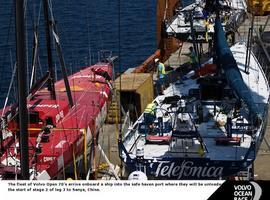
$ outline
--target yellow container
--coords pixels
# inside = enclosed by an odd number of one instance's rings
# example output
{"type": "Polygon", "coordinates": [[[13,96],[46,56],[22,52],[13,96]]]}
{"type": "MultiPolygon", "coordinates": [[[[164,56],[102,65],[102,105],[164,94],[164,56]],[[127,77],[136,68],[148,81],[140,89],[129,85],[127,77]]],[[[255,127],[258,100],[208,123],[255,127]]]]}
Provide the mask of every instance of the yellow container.
{"type": "Polygon", "coordinates": [[[150,73],[125,73],[121,75],[121,90],[120,87],[120,77],[117,78],[114,83],[117,90],[120,91],[121,97],[121,103],[125,110],[132,109],[136,112],[137,116],[137,117],[143,112],[146,107],[148,103],[152,102],[153,98],[154,98],[153,79],[153,75],[150,73]]]}
{"type": "Polygon", "coordinates": [[[255,15],[260,16],[265,15],[269,13],[270,13],[270,0],[248,0],[248,11],[254,14],[255,15]]]}

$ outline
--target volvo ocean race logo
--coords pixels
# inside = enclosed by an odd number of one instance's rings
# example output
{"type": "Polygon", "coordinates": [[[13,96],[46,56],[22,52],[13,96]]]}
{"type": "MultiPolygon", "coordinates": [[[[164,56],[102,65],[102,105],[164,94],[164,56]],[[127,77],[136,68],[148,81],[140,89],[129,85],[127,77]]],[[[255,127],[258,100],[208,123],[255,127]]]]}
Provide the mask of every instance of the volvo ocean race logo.
{"type": "Polygon", "coordinates": [[[234,198],[232,199],[237,200],[259,200],[262,194],[262,190],[260,186],[255,182],[251,181],[250,184],[244,184],[234,185],[234,195],[233,193],[234,198]]]}
{"type": "MultiPolygon", "coordinates": [[[[190,161],[186,161],[184,160],[180,165],[176,165],[175,162],[163,161],[159,162],[155,174],[156,177],[160,176],[167,177],[171,178],[169,177],[180,179],[186,177],[193,177],[194,179],[205,178],[217,178],[222,176],[223,171],[223,167],[207,166],[194,166],[194,162],[190,161]]],[[[153,162],[149,167],[153,167],[153,162]]]]}

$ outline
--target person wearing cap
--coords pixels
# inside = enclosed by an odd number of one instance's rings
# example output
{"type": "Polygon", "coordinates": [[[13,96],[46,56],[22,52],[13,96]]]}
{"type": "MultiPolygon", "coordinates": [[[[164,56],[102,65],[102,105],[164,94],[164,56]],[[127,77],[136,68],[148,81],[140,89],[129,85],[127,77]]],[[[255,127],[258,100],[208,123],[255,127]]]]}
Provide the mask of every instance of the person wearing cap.
{"type": "Polygon", "coordinates": [[[182,55],[185,55],[189,57],[190,58],[189,62],[191,65],[193,70],[197,69],[198,68],[199,68],[198,58],[192,46],[189,47],[190,52],[189,53],[185,53],[182,55]]]}
{"type": "Polygon", "coordinates": [[[156,58],[155,61],[155,63],[157,67],[157,76],[159,80],[159,82],[161,86],[161,94],[163,94],[165,88],[164,83],[165,85],[165,76],[166,72],[165,71],[165,67],[163,63],[162,64],[158,58],[156,58]]]}

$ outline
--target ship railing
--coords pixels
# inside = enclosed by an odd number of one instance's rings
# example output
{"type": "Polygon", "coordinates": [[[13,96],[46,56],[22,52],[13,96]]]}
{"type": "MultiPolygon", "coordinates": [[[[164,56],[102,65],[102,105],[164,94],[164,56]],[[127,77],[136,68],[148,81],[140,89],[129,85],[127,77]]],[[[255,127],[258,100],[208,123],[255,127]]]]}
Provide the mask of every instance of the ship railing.
{"type": "Polygon", "coordinates": [[[201,154],[199,150],[195,151],[193,151],[185,150],[185,147],[182,148],[172,149],[170,150],[170,154],[182,154],[186,156],[184,157],[202,157],[206,154],[203,152],[201,154]],[[183,151],[178,151],[178,149],[181,150],[183,151]]]}
{"type": "Polygon", "coordinates": [[[122,126],[121,133],[122,131],[122,137],[125,137],[125,132],[126,134],[129,130],[130,125],[131,127],[130,115],[128,110],[124,117],[124,122],[122,126]]]}
{"type": "Polygon", "coordinates": [[[137,129],[138,129],[138,121],[142,116],[138,117],[140,118],[132,125],[128,125],[129,123],[128,121],[131,119],[126,119],[129,116],[125,115],[126,116],[125,118],[125,122],[126,120],[125,124],[121,130],[122,130],[122,137],[118,139],[121,139],[122,143],[125,144],[129,143],[133,138],[134,142],[136,140],[135,138],[139,136],[140,136],[137,129]]]}
{"type": "MultiPolygon", "coordinates": [[[[132,136],[137,130],[138,135],[143,136],[147,135],[148,131],[150,130],[144,122],[143,115],[143,114],[138,118],[136,122],[132,125],[130,119],[129,113],[126,113],[125,118],[124,125],[123,123],[122,133],[126,133],[127,134],[122,134],[123,136],[123,140],[124,142],[127,138],[128,140],[131,134],[132,136]],[[141,126],[144,126],[143,131],[140,131],[141,126]]],[[[163,118],[166,114],[167,115],[170,117],[170,124],[171,128],[174,123],[173,116],[171,116],[171,113],[175,113],[176,112],[171,112],[163,108],[159,107],[157,107],[157,111],[161,111],[160,112],[163,118]]],[[[159,123],[159,122],[155,120],[155,124],[158,125],[159,123]]]]}
{"type": "Polygon", "coordinates": [[[208,150],[206,145],[203,140],[203,139],[199,133],[198,129],[197,128],[196,124],[190,113],[188,113],[191,121],[192,122],[195,129],[195,131],[197,135],[197,137],[200,143],[203,150],[208,153],[208,150]]]}
{"type": "Polygon", "coordinates": [[[129,129],[127,133],[122,139],[123,143],[126,144],[130,143],[130,141],[133,141],[135,143],[139,140],[137,139],[141,137],[141,136],[137,131],[137,129],[129,129]]]}

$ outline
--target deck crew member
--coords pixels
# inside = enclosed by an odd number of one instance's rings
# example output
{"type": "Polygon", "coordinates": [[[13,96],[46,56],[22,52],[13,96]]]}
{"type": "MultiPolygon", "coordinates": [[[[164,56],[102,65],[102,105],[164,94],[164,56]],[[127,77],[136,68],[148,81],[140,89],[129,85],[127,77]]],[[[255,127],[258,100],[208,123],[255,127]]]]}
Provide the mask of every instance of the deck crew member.
{"type": "Polygon", "coordinates": [[[108,74],[108,72],[100,68],[91,68],[92,73],[93,71],[94,77],[94,81],[96,81],[96,75],[102,76],[105,80],[109,87],[111,91],[113,91],[112,80],[111,76],[108,74]]]}
{"type": "Polygon", "coordinates": [[[193,70],[197,70],[195,69],[199,68],[198,58],[192,46],[190,47],[189,48],[190,52],[189,53],[185,53],[182,55],[185,55],[189,57],[190,58],[189,62],[191,65],[193,70]]]}
{"type": "Polygon", "coordinates": [[[147,126],[151,129],[155,128],[154,127],[154,121],[156,117],[157,103],[155,102],[153,103],[148,104],[144,112],[144,120],[147,126]]]}
{"type": "MultiPolygon", "coordinates": [[[[205,41],[208,42],[208,38],[209,24],[210,26],[208,18],[205,18],[205,23],[204,21],[205,25],[205,30],[206,28],[205,37],[205,41]]],[[[201,44],[201,43],[200,42],[200,44],[201,44]]]]}
{"type": "Polygon", "coordinates": [[[165,68],[164,64],[160,62],[160,61],[157,57],[155,60],[155,63],[157,67],[157,77],[159,81],[161,89],[161,94],[165,94],[162,92],[164,92],[165,86],[165,74],[166,76],[165,68]]]}

